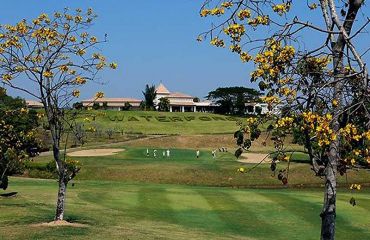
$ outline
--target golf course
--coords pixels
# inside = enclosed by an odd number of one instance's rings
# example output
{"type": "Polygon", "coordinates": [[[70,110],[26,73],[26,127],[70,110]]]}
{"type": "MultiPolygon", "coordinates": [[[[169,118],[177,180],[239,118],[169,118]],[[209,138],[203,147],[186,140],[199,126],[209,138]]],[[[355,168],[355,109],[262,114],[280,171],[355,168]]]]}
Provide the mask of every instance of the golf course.
{"type": "Polygon", "coordinates": [[[214,0],[98,1],[84,0],[34,1],[1,1],[0,36],[0,240],[370,240],[370,40],[370,0],[214,0]]]}
{"type": "MultiPolygon", "coordinates": [[[[243,163],[235,160],[232,147],[228,152],[217,152],[214,159],[211,154],[212,137],[220,144],[221,139],[232,141],[232,134],[219,135],[171,136],[150,137],[117,143],[109,147],[74,149],[68,150],[70,157],[82,163],[82,169],[74,181],[70,183],[67,192],[66,213],[65,220],[71,224],[56,226],[44,225],[52,219],[54,211],[56,188],[56,181],[51,174],[46,172],[45,166],[52,160],[52,156],[40,156],[35,159],[26,175],[37,178],[12,177],[7,192],[18,192],[17,197],[0,198],[0,239],[57,239],[62,236],[68,239],[154,239],[196,239],[272,239],[286,239],[304,235],[306,239],[317,239],[323,195],[322,188],[323,181],[314,175],[303,154],[295,154],[290,165],[289,186],[284,186],[272,173],[268,164],[262,164],[248,173],[242,174],[236,171],[240,166],[249,169],[256,165],[251,158],[248,163],[248,154],[243,163]],[[163,156],[162,152],[168,149],[172,152],[170,157],[163,156]],[[199,159],[195,154],[195,149],[201,149],[199,159]],[[189,147],[192,143],[198,145],[192,149],[189,147]],[[40,175],[50,179],[39,179],[40,175]],[[158,156],[152,156],[155,149],[158,156]],[[160,149],[155,143],[162,145],[160,149]]],[[[365,239],[370,233],[368,225],[370,210],[369,174],[365,171],[349,173],[347,177],[352,182],[363,184],[363,190],[354,192],[350,191],[345,177],[337,178],[340,189],[338,195],[337,233],[338,239],[365,239]],[[348,203],[352,196],[356,199],[357,205],[353,206],[348,203]]],[[[288,163],[280,162],[278,167],[286,167],[288,163]]]]}

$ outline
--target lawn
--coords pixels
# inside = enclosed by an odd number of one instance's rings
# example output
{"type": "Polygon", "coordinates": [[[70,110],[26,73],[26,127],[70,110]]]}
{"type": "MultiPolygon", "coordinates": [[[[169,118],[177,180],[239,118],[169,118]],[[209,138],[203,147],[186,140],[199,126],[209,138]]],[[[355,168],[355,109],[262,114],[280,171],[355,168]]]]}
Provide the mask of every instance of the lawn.
{"type": "MultiPolygon", "coordinates": [[[[195,149],[171,148],[171,158],[163,157],[161,152],[167,148],[149,147],[150,157],[146,156],[147,147],[122,146],[112,146],[126,150],[112,156],[96,157],[72,157],[83,164],[82,170],[67,190],[66,220],[87,225],[83,227],[48,227],[36,225],[53,219],[57,187],[56,181],[52,179],[35,179],[14,177],[10,179],[10,186],[7,192],[15,191],[19,194],[13,198],[0,198],[0,239],[191,239],[318,239],[320,230],[320,214],[323,197],[322,180],[314,176],[308,163],[291,162],[289,176],[289,187],[283,186],[269,168],[269,164],[263,164],[249,173],[241,174],[236,171],[241,165],[250,170],[254,165],[238,163],[230,152],[218,152],[213,159],[208,149],[201,149],[200,158],[196,158],[195,149]],[[153,149],[157,149],[157,158],[153,157],[153,149]]],[[[365,171],[348,174],[349,183],[343,176],[338,178],[339,183],[337,225],[337,239],[369,239],[370,206],[369,173],[365,171]],[[347,187],[351,183],[364,183],[362,191],[352,192],[347,187]],[[354,207],[349,204],[349,198],[355,197],[358,205],[354,207]]],[[[40,169],[51,160],[50,156],[43,156],[35,159],[33,171],[40,169]]],[[[287,162],[278,164],[279,169],[287,167],[287,162]]],[[[295,158],[301,158],[305,155],[296,154],[295,158]]]]}
{"type": "MultiPolygon", "coordinates": [[[[162,151],[167,149],[157,148],[157,158],[152,157],[154,148],[149,148],[150,156],[146,156],[146,148],[140,147],[119,147],[125,151],[112,156],[98,157],[73,157],[73,159],[79,160],[83,165],[82,169],[76,178],[79,180],[96,180],[123,181],[133,183],[151,183],[176,184],[202,186],[254,187],[261,186],[270,187],[282,187],[281,182],[277,180],[277,174],[271,172],[269,164],[264,164],[247,174],[239,174],[236,169],[242,166],[248,169],[253,167],[255,164],[245,164],[237,162],[232,152],[223,153],[217,152],[214,160],[209,150],[201,150],[199,159],[196,158],[195,150],[183,149],[171,149],[171,158],[162,158],[162,151]]],[[[319,186],[323,184],[323,180],[314,176],[314,174],[310,169],[310,165],[306,163],[290,163],[289,182],[291,185],[304,186],[319,186]]],[[[367,171],[363,170],[358,172],[349,172],[347,177],[350,183],[370,183],[370,177],[367,171]]],[[[34,164],[38,166],[51,161],[51,156],[46,157],[40,157],[36,159],[34,164]]],[[[338,178],[340,186],[344,187],[348,186],[345,175],[338,178]]],[[[282,162],[278,164],[278,170],[288,167],[286,162],[282,162]]]]}
{"type": "Polygon", "coordinates": [[[147,111],[107,111],[84,111],[80,116],[79,121],[84,123],[86,128],[93,127],[100,131],[105,131],[109,129],[118,131],[122,131],[126,133],[153,134],[178,134],[187,135],[198,134],[233,133],[237,129],[236,122],[238,120],[242,120],[242,118],[233,117],[208,113],[198,113],[188,112],[184,113],[147,111]]]}
{"type": "MultiPolygon", "coordinates": [[[[158,184],[130,184],[121,182],[101,181],[77,181],[74,187],[68,189],[67,211],[66,216],[69,221],[87,224],[84,228],[66,227],[49,228],[37,226],[33,224],[49,221],[53,216],[56,193],[56,182],[51,180],[12,178],[9,190],[20,192],[16,198],[0,198],[0,239],[63,239],[269,239],[319,239],[320,221],[319,214],[321,209],[322,193],[321,189],[313,190],[285,189],[274,190],[260,189],[235,189],[158,184]]],[[[368,239],[370,235],[370,230],[368,225],[370,221],[370,193],[368,189],[354,194],[358,202],[358,206],[353,207],[347,202],[352,195],[348,191],[340,192],[338,196],[337,233],[337,239],[368,239]]]]}

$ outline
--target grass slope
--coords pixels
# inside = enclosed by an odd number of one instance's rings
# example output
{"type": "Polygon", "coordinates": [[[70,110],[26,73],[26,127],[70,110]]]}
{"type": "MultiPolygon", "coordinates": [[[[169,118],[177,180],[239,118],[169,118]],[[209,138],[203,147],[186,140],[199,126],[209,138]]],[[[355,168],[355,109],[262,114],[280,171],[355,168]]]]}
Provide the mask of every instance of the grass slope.
{"type": "Polygon", "coordinates": [[[187,135],[198,134],[233,133],[237,128],[235,121],[242,118],[235,118],[221,115],[206,113],[196,113],[188,112],[184,113],[147,111],[106,111],[86,111],[82,113],[80,121],[84,122],[86,127],[95,127],[99,130],[104,130],[111,129],[122,130],[127,133],[156,134],[182,134],[187,135]],[[95,115],[95,121],[92,120],[92,115],[95,115]],[[87,118],[91,120],[89,121],[83,120],[87,118]]]}
{"type": "MultiPolygon", "coordinates": [[[[126,239],[267,239],[319,239],[320,223],[319,213],[321,209],[322,195],[321,190],[295,190],[291,189],[279,190],[249,190],[168,185],[142,184],[128,184],[120,182],[98,181],[78,181],[74,188],[68,188],[67,213],[67,219],[71,221],[88,224],[86,228],[60,227],[54,228],[38,227],[31,224],[49,221],[54,212],[54,202],[56,195],[56,182],[51,180],[36,180],[12,178],[9,191],[18,191],[19,195],[15,198],[5,199],[0,197],[0,239],[8,240],[13,239],[126,239]]],[[[367,189],[359,193],[354,194],[359,204],[356,208],[347,203],[352,194],[340,192],[337,199],[338,204],[337,221],[337,239],[370,239],[370,230],[368,224],[370,220],[370,193],[367,189]]]]}

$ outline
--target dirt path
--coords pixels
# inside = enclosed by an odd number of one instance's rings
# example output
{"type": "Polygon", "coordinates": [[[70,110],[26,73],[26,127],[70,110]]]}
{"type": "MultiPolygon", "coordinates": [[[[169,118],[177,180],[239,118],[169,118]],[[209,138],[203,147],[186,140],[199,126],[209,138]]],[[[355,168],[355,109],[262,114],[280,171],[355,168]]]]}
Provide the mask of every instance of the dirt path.
{"type": "Polygon", "coordinates": [[[269,154],[263,153],[251,153],[247,152],[242,154],[240,159],[237,161],[244,163],[261,163],[259,162],[263,161],[263,163],[270,163],[271,161],[271,159],[269,157],[265,157],[269,154]]]}
{"type": "Polygon", "coordinates": [[[72,223],[65,221],[54,221],[50,222],[36,224],[32,224],[31,226],[40,227],[58,227],[62,226],[75,227],[88,227],[88,225],[79,223],[72,223]]]}

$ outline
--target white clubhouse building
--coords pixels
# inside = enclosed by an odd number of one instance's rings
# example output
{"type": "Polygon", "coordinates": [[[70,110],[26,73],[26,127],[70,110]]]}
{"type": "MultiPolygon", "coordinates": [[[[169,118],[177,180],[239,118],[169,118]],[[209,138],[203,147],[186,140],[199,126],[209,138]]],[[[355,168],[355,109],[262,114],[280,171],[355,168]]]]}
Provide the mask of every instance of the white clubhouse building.
{"type": "MultiPolygon", "coordinates": [[[[169,101],[169,112],[214,112],[219,105],[211,101],[204,100],[202,101],[190,95],[179,92],[170,92],[161,82],[156,88],[156,96],[154,103],[157,107],[161,98],[167,98],[169,101]]],[[[128,110],[128,105],[131,110],[140,110],[142,100],[133,98],[105,98],[93,99],[86,99],[81,102],[83,107],[87,108],[97,104],[104,109],[109,110],[115,110],[119,111],[128,110]]],[[[247,115],[255,115],[271,113],[277,115],[281,113],[281,105],[274,106],[273,109],[269,109],[267,103],[255,102],[246,102],[244,112],[247,115]]],[[[36,101],[28,100],[26,101],[28,108],[38,109],[43,107],[41,103],[36,101]]]]}
{"type": "Polygon", "coordinates": [[[170,112],[214,112],[214,108],[218,106],[210,101],[207,101],[195,102],[193,96],[178,92],[171,92],[161,83],[157,86],[156,91],[157,94],[155,99],[154,102],[157,106],[160,98],[166,98],[168,99],[170,104],[169,109],[170,112]]]}
{"type": "Polygon", "coordinates": [[[107,98],[103,97],[105,98],[93,99],[87,99],[82,101],[83,106],[86,107],[92,107],[94,103],[98,103],[101,108],[105,105],[107,110],[116,110],[120,111],[124,110],[125,106],[128,104],[130,105],[132,109],[140,109],[140,104],[143,100],[132,98],[107,98]]]}

